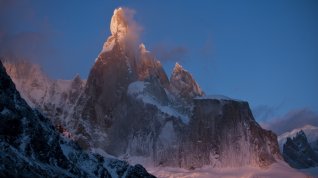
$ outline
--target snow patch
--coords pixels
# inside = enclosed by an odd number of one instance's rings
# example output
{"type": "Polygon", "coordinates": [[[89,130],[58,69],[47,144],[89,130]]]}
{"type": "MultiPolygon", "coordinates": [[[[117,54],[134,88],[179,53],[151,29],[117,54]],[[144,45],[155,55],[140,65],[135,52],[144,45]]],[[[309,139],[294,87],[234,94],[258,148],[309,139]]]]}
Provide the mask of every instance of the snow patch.
{"type": "Polygon", "coordinates": [[[5,107],[4,108],[0,113],[0,114],[5,116],[10,114],[13,112],[5,107]]]}
{"type": "Polygon", "coordinates": [[[128,94],[131,95],[144,93],[143,92],[147,84],[149,84],[148,82],[138,81],[131,83],[128,87],[128,94]]]}
{"type": "Polygon", "coordinates": [[[208,95],[204,96],[200,96],[193,98],[196,99],[201,100],[199,99],[206,100],[211,99],[215,100],[226,101],[235,101],[242,102],[242,100],[230,98],[230,97],[222,95],[208,95]]]}
{"type": "Polygon", "coordinates": [[[63,153],[66,157],[69,157],[71,153],[75,152],[74,151],[74,150],[70,145],[66,144],[60,144],[61,149],[63,153]]]}
{"type": "Polygon", "coordinates": [[[111,158],[115,159],[117,158],[111,155],[106,152],[104,152],[106,151],[100,148],[97,148],[91,147],[90,150],[91,153],[98,154],[106,158],[111,158]]]}
{"type": "Polygon", "coordinates": [[[136,82],[132,82],[128,87],[128,89],[127,94],[135,97],[135,98],[140,100],[144,102],[142,103],[150,104],[156,106],[161,112],[170,116],[175,116],[173,117],[179,118],[185,123],[187,124],[189,122],[190,118],[186,115],[179,112],[171,106],[167,105],[162,105],[156,98],[152,96],[146,91],[147,85],[151,84],[149,82],[137,81],[136,82]]]}

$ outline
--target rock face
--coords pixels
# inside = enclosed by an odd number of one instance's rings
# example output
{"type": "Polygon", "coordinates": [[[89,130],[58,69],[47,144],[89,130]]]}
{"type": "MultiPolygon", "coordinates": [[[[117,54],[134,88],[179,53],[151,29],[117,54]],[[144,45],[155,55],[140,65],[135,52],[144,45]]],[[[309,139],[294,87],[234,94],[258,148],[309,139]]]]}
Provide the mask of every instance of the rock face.
{"type": "Polygon", "coordinates": [[[279,151],[276,140],[277,138],[275,134],[270,131],[263,130],[256,122],[253,117],[247,102],[222,99],[204,98],[194,99],[194,105],[193,116],[190,121],[187,132],[188,134],[185,139],[182,151],[185,152],[183,158],[186,158],[184,163],[189,167],[190,166],[200,167],[204,165],[214,165],[217,167],[238,167],[241,165],[255,165],[263,167],[275,162],[275,159],[279,159],[279,151]]]}
{"type": "MultiPolygon", "coordinates": [[[[313,167],[317,167],[318,165],[318,157],[317,150],[314,150],[311,145],[308,141],[306,135],[304,131],[300,130],[301,131],[297,132],[296,136],[292,138],[288,137],[287,138],[286,142],[283,146],[283,157],[286,162],[292,167],[300,169],[313,167]]],[[[317,143],[318,142],[312,142],[314,149],[317,143]]]]}
{"type": "Polygon", "coordinates": [[[140,165],[132,166],[125,162],[110,158],[105,158],[97,154],[90,154],[83,151],[73,142],[59,135],[49,120],[44,117],[38,112],[30,108],[24,100],[20,96],[9,76],[7,75],[1,61],[0,63],[0,151],[0,157],[1,161],[0,170],[0,177],[153,177],[140,165]]]}
{"type": "Polygon", "coordinates": [[[203,92],[190,73],[184,69],[183,68],[180,64],[176,63],[176,64],[171,75],[170,80],[171,91],[176,95],[187,100],[187,101],[192,100],[192,98],[199,96],[203,96],[204,94],[203,92]]]}

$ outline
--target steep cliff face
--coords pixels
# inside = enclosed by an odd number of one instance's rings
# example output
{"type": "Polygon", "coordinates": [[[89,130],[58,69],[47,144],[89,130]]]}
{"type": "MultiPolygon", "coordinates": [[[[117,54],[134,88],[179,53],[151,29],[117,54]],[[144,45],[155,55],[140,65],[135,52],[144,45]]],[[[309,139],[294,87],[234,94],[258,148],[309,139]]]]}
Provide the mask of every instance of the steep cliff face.
{"type": "Polygon", "coordinates": [[[224,99],[219,99],[205,97],[194,99],[194,105],[193,116],[190,121],[185,144],[189,145],[190,149],[183,147],[184,155],[184,164],[188,166],[200,167],[204,165],[214,165],[218,167],[237,167],[243,165],[248,165],[267,166],[273,163],[276,159],[280,159],[280,155],[277,142],[276,141],[277,137],[274,133],[265,130],[260,127],[254,119],[247,102],[224,99]]]}
{"type": "Polygon", "coordinates": [[[136,125],[143,126],[144,123],[148,125],[147,129],[133,128],[136,133],[132,135],[131,141],[128,145],[128,159],[133,161],[134,158],[129,158],[129,156],[141,156],[150,159],[154,166],[164,166],[181,167],[189,169],[201,167],[205,165],[209,165],[213,167],[239,167],[245,165],[251,165],[261,167],[266,167],[278,160],[282,159],[278,147],[276,134],[261,128],[254,119],[247,103],[246,102],[215,98],[199,98],[194,100],[194,108],[188,122],[184,122],[181,116],[173,115],[159,115],[153,114],[158,112],[152,110],[151,105],[147,105],[140,109],[140,105],[134,103],[133,108],[137,110],[136,116],[147,116],[140,122],[135,122],[136,125]],[[148,114],[142,115],[147,112],[148,114]]]}
{"type": "Polygon", "coordinates": [[[125,162],[110,158],[105,158],[97,154],[90,154],[83,151],[73,142],[59,135],[49,120],[44,117],[38,112],[30,108],[24,100],[20,96],[9,76],[6,73],[0,61],[0,151],[0,157],[1,161],[0,170],[0,177],[130,177],[134,176],[139,177],[152,177],[141,165],[131,166],[125,162]]]}

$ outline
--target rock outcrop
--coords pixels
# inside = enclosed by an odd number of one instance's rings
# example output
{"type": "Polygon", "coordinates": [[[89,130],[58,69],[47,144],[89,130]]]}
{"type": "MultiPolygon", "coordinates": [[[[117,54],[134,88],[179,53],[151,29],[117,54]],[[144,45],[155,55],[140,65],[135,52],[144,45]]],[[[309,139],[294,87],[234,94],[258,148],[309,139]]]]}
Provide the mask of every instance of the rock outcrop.
{"type": "Polygon", "coordinates": [[[172,93],[180,98],[182,98],[188,101],[191,101],[194,97],[203,96],[204,94],[200,87],[199,86],[193,78],[191,74],[183,68],[180,64],[176,63],[171,76],[170,79],[170,84],[172,93]]]}
{"type": "Polygon", "coordinates": [[[307,138],[305,133],[302,130],[297,133],[295,137],[292,138],[288,137],[286,142],[283,146],[283,157],[286,162],[292,167],[300,169],[313,167],[317,167],[318,165],[318,155],[312,147],[308,142],[307,138]]]}

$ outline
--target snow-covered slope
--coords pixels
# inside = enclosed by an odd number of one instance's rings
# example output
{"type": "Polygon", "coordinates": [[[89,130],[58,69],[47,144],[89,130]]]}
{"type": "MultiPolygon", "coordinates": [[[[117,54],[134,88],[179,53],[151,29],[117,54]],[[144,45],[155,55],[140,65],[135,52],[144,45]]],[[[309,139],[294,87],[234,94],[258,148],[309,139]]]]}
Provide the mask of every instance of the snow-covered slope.
{"type": "Polygon", "coordinates": [[[49,120],[44,117],[38,112],[30,108],[27,104],[21,97],[10,78],[6,73],[1,61],[0,64],[0,161],[0,177],[91,177],[153,177],[140,165],[132,166],[125,162],[110,158],[105,158],[97,154],[93,154],[87,153],[82,150],[72,141],[60,136],[49,120]]]}
{"type": "Polygon", "coordinates": [[[134,82],[132,82],[128,87],[127,92],[129,96],[133,97],[133,98],[141,101],[145,104],[153,105],[154,106],[160,111],[168,116],[172,116],[178,118],[180,118],[183,122],[187,124],[189,121],[189,116],[180,112],[171,105],[163,103],[159,100],[159,102],[157,98],[152,92],[150,92],[154,90],[151,87],[152,84],[148,82],[138,81],[134,82]]]}
{"type": "Polygon", "coordinates": [[[31,62],[20,60],[14,60],[4,60],[4,66],[15,84],[17,89],[21,94],[21,95],[31,107],[38,109],[42,113],[47,117],[50,118],[55,125],[65,125],[66,119],[71,112],[72,114],[72,108],[75,104],[79,96],[82,92],[84,88],[86,81],[81,79],[79,75],[77,75],[71,80],[54,80],[49,78],[41,69],[39,65],[30,63],[31,62]]]}

